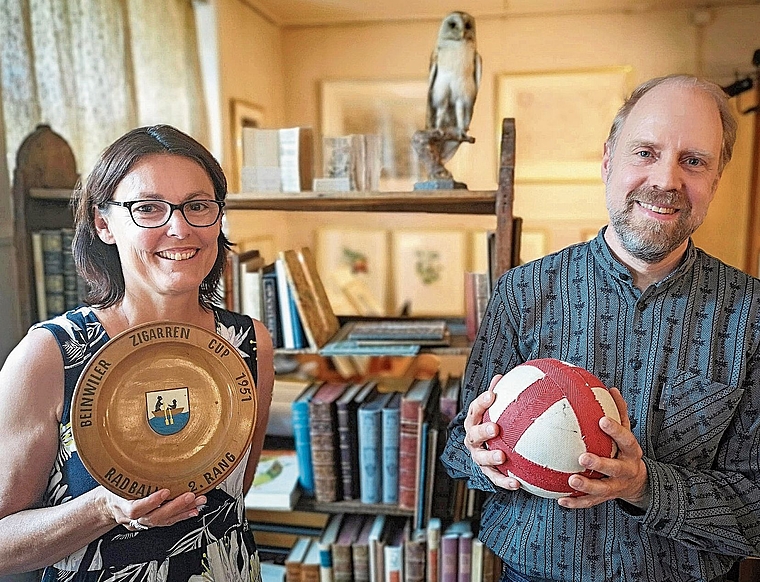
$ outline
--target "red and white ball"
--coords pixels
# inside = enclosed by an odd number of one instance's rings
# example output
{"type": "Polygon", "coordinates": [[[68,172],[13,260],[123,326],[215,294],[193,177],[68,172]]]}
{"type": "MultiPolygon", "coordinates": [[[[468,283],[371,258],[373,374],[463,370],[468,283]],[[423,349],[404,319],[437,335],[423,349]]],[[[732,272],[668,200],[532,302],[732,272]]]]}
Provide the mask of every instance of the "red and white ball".
{"type": "Polygon", "coordinates": [[[577,473],[592,478],[601,478],[601,474],[586,469],[578,463],[579,456],[585,452],[612,458],[618,453],[615,442],[599,428],[598,422],[604,415],[620,421],[618,410],[609,391],[597,377],[584,369],[556,359],[536,359],[517,366],[502,377],[493,389],[497,397],[484,416],[484,421],[498,423],[501,432],[485,444],[490,449],[500,449],[506,453],[507,461],[497,468],[504,474],[518,480],[526,491],[542,497],[553,498],[582,495],[568,485],[568,477],[577,473]]]}

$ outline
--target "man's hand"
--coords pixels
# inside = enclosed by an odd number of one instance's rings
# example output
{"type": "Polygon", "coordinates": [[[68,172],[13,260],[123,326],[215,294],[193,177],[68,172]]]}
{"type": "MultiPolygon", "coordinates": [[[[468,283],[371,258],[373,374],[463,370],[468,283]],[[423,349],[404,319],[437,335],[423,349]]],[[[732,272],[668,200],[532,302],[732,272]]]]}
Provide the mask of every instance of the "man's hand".
{"type": "Polygon", "coordinates": [[[506,454],[500,450],[489,450],[485,448],[485,442],[498,434],[499,426],[494,422],[483,423],[483,415],[495,399],[493,389],[497,382],[501,379],[502,375],[496,375],[490,382],[488,390],[476,398],[471,404],[464,422],[464,427],[466,432],[464,441],[465,447],[469,450],[474,463],[478,465],[483,473],[495,486],[510,490],[517,490],[520,485],[517,480],[504,475],[494,467],[506,462],[506,454]]]}
{"type": "Polygon", "coordinates": [[[641,509],[647,510],[650,500],[647,469],[642,459],[643,452],[635,437],[631,431],[626,402],[617,388],[611,388],[610,392],[617,406],[621,419],[621,424],[606,416],[599,420],[599,427],[614,440],[619,448],[617,458],[605,458],[589,453],[582,454],[579,458],[579,463],[584,467],[606,475],[600,479],[590,479],[577,474],[571,476],[567,481],[573,489],[587,494],[583,496],[559,498],[558,503],[563,507],[575,509],[590,507],[614,499],[621,499],[641,509]]]}

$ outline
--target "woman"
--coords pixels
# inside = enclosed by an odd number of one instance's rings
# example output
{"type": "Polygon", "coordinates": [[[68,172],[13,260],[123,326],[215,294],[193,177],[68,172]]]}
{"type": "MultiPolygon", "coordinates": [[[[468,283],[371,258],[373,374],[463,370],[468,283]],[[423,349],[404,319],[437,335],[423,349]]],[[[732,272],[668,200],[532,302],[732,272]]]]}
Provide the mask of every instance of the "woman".
{"type": "Polygon", "coordinates": [[[263,442],[273,383],[273,353],[271,339],[263,323],[212,306],[229,244],[220,227],[227,182],[219,165],[203,146],[171,126],[151,126],[130,131],[105,150],[83,187],[75,195],[75,227],[74,252],[78,270],[89,284],[88,305],[33,327],[13,351],[0,372],[0,514],[0,574],[28,571],[47,566],[43,580],[91,581],[98,580],[260,580],[258,554],[244,516],[243,495],[251,484],[263,442]],[[172,320],[196,325],[225,337],[245,355],[258,389],[258,415],[246,462],[241,462],[222,484],[201,496],[187,492],[169,501],[166,488],[139,500],[127,501],[98,485],[82,466],[71,437],[70,410],[75,383],[94,353],[112,337],[133,326],[159,320],[172,320]]]}

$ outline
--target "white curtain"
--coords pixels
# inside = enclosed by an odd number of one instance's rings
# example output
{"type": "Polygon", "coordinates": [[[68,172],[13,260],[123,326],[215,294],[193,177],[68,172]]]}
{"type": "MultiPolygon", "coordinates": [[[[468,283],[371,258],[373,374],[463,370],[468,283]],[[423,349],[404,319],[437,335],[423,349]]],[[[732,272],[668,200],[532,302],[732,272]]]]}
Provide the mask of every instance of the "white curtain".
{"type": "Polygon", "coordinates": [[[127,130],[146,124],[167,123],[186,131],[204,143],[208,143],[207,128],[191,0],[4,0],[0,0],[0,72],[9,169],[15,167],[15,154],[22,140],[40,123],[47,123],[67,140],[74,151],[80,172],[86,175],[102,149],[127,130]]]}

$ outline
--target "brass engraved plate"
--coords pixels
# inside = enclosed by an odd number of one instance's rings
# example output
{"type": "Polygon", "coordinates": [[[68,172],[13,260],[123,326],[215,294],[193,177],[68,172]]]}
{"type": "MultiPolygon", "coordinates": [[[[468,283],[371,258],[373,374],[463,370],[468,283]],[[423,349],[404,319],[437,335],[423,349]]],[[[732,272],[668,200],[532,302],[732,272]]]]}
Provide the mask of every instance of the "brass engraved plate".
{"type": "Polygon", "coordinates": [[[134,327],[114,337],[95,354],[79,379],[74,395],[71,417],[73,437],[82,463],[95,479],[109,490],[127,499],[141,498],[161,488],[170,488],[172,499],[188,491],[200,494],[220,484],[239,463],[249,444],[255,424],[257,405],[254,382],[246,363],[236,348],[219,336],[197,326],[163,320],[134,327]]]}

